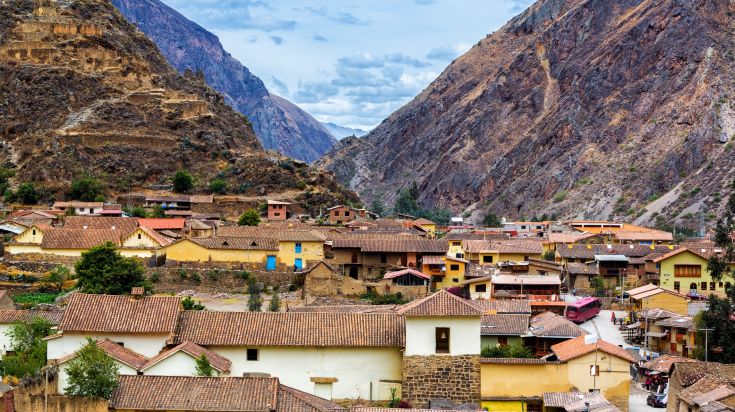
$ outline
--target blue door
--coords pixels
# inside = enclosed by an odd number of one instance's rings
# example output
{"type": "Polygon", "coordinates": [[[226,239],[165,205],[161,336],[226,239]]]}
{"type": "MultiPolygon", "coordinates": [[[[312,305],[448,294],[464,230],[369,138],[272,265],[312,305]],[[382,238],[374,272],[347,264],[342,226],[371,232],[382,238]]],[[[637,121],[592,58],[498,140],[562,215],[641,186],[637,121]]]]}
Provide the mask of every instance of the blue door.
{"type": "Polygon", "coordinates": [[[296,257],[294,267],[295,265],[296,270],[301,270],[303,266],[301,258],[297,258],[296,257]]]}
{"type": "Polygon", "coordinates": [[[270,255],[266,257],[268,258],[267,259],[266,270],[269,271],[275,271],[276,269],[276,256],[270,255]]]}
{"type": "Polygon", "coordinates": [[[295,244],[295,253],[300,254],[298,253],[302,253],[302,244],[298,242],[296,243],[295,244]]]}

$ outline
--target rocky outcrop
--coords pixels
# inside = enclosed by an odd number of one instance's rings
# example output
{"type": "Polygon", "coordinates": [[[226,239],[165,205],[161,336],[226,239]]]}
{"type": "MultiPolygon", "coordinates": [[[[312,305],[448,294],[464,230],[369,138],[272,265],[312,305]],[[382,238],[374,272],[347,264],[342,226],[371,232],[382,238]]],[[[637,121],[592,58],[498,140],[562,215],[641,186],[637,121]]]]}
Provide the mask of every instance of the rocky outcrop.
{"type": "Polygon", "coordinates": [[[735,132],[733,77],[735,4],[727,0],[540,0],[452,63],[429,87],[363,138],[340,142],[317,164],[332,171],[369,201],[377,195],[390,202],[399,189],[417,181],[423,206],[445,206],[458,212],[470,205],[476,220],[489,211],[513,218],[546,214],[572,218],[614,218],[651,222],[665,217],[696,226],[701,215],[706,224],[723,204],[733,171],[733,143],[727,142],[735,132]]]}
{"type": "Polygon", "coordinates": [[[355,201],[354,195],[344,190],[327,174],[277,155],[264,152],[246,119],[226,105],[222,96],[193,74],[182,76],[171,67],[149,39],[127,22],[107,0],[52,1],[48,0],[19,0],[0,3],[0,65],[0,159],[16,171],[15,182],[35,182],[53,192],[67,191],[70,180],[86,174],[97,175],[115,190],[127,190],[168,182],[174,170],[188,168],[204,189],[214,177],[226,180],[228,191],[253,196],[281,193],[290,198],[315,200],[310,206],[327,205],[340,198],[355,201]]]}
{"type": "Polygon", "coordinates": [[[332,147],[336,140],[316,119],[287,100],[269,93],[262,81],[228,53],[224,49],[217,37],[158,0],[111,0],[128,20],[141,29],[158,47],[174,68],[182,73],[187,70],[202,72],[207,83],[225,96],[226,102],[249,119],[256,134],[266,149],[273,149],[293,158],[309,162],[315,160],[332,147]]]}

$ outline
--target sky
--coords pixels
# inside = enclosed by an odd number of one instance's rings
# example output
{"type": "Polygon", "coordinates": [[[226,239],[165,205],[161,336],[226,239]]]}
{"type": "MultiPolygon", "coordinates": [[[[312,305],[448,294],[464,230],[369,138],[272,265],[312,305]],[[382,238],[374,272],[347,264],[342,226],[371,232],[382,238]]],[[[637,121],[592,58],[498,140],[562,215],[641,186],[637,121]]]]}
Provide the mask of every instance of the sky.
{"type": "Polygon", "coordinates": [[[321,121],[369,130],[413,98],[441,73],[452,60],[530,5],[533,0],[162,0],[167,4],[219,37],[225,49],[264,81],[269,90],[292,101],[321,121]]]}

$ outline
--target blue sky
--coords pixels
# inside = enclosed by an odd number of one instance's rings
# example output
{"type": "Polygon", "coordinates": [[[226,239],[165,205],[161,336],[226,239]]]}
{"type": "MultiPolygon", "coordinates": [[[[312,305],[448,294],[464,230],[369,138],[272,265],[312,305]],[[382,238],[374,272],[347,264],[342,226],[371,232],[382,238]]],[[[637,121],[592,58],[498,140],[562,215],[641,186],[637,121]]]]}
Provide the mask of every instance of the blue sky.
{"type": "Polygon", "coordinates": [[[199,0],[162,0],[167,4],[218,36],[226,50],[262,79],[270,90],[294,102],[320,120],[351,127],[372,128],[394,111],[409,101],[438,76],[451,61],[531,4],[531,0],[199,0]]]}

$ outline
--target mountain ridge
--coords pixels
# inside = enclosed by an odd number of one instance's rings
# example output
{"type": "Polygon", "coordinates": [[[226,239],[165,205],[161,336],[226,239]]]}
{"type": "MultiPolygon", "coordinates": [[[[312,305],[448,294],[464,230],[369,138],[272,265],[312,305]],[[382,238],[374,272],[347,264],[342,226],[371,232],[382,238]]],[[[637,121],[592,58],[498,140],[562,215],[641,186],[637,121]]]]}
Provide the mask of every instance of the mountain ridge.
{"type": "Polygon", "coordinates": [[[233,108],[248,117],[256,134],[267,149],[273,149],[293,158],[309,162],[314,161],[331,147],[337,141],[318,121],[294,104],[269,92],[262,81],[225,50],[218,37],[159,0],[112,0],[113,5],[131,22],[151,38],[174,68],[183,73],[187,70],[202,71],[208,84],[221,93],[233,108]]]}
{"type": "Polygon", "coordinates": [[[421,204],[471,213],[476,222],[487,212],[518,218],[543,214],[574,218],[599,219],[615,218],[651,223],[664,218],[696,225],[692,216],[702,211],[709,219],[722,205],[726,184],[716,183],[733,175],[733,158],[727,155],[730,146],[723,144],[735,131],[732,71],[727,69],[735,57],[732,41],[722,33],[733,32],[734,6],[726,0],[684,2],[680,1],[625,0],[616,2],[597,0],[540,0],[481,41],[454,62],[418,96],[391,115],[365,137],[341,142],[315,164],[334,172],[338,180],[359,191],[365,202],[378,197],[392,203],[399,189],[417,181],[421,204]]]}

